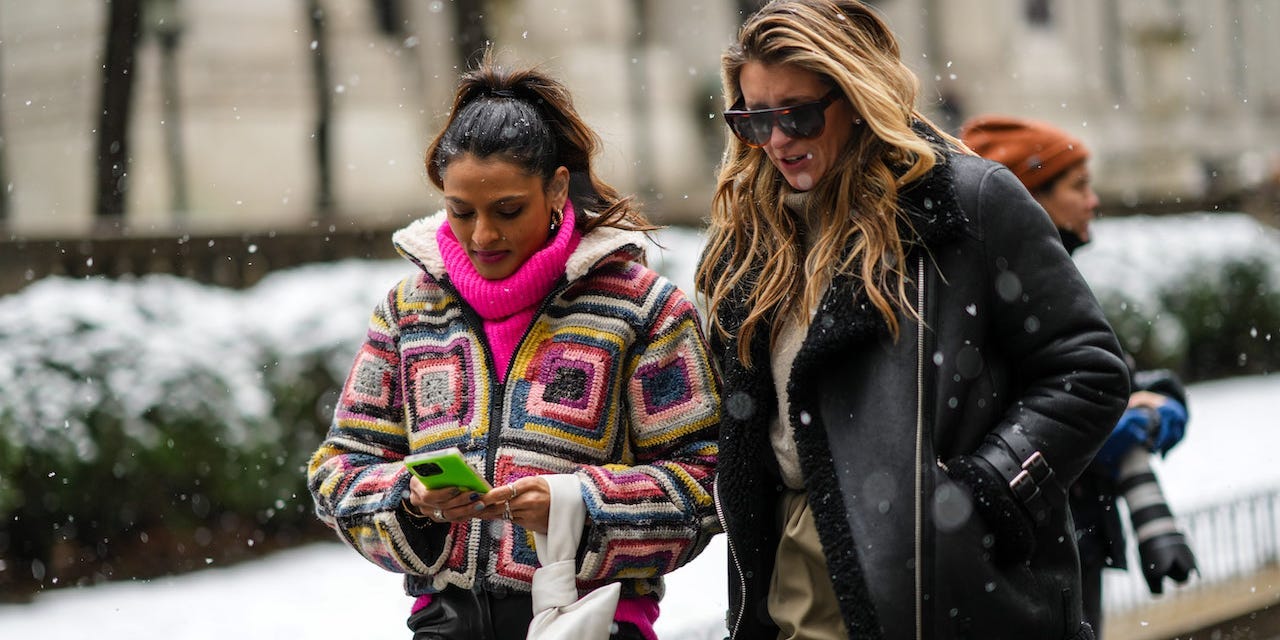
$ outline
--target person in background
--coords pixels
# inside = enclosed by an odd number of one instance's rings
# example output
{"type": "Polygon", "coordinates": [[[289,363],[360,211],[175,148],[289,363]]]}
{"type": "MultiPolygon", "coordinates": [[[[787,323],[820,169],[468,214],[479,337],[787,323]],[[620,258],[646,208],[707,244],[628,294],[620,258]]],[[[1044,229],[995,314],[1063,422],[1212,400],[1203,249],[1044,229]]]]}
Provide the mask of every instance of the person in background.
{"type": "Polygon", "coordinates": [[[384,569],[405,574],[405,591],[415,599],[407,623],[416,638],[524,639],[532,616],[531,579],[538,564],[533,532],[546,534],[551,500],[546,474],[571,474],[587,519],[576,563],[580,591],[621,582],[614,638],[653,639],[665,574],[695,558],[718,528],[710,495],[720,417],[719,386],[694,306],[676,286],[644,265],[645,230],[653,229],[634,204],[596,176],[591,165],[600,141],[579,115],[565,86],[537,70],[504,67],[489,60],[461,78],[447,125],[426,151],[426,174],[444,194],[445,209],[394,234],[395,247],[416,268],[379,303],[340,398],[331,429],[309,464],[309,483],[319,517],[361,555],[384,569]],[[494,488],[486,493],[447,488],[428,490],[401,463],[406,456],[455,446],[494,488]]]}
{"type": "MultiPolygon", "coordinates": [[[[1085,615],[1101,638],[1102,568],[1127,569],[1124,531],[1116,504],[1118,494],[1126,496],[1139,540],[1139,554],[1151,592],[1160,593],[1165,575],[1184,583],[1196,562],[1184,536],[1173,526],[1171,513],[1159,493],[1157,476],[1144,465],[1146,455],[1129,456],[1147,452],[1164,455],[1183,438],[1188,418],[1185,389],[1176,375],[1167,370],[1135,371],[1128,407],[1095,459],[1070,490],[1070,505],[1080,549],[1085,615]]],[[[1082,141],[1047,122],[994,114],[976,117],[962,124],[961,136],[966,145],[981,156],[1004,164],[1013,172],[1047,212],[1069,253],[1089,242],[1099,200],[1091,186],[1089,151],[1082,141]]]]}
{"type": "Polygon", "coordinates": [[[1070,639],[1093,637],[1082,617],[1078,557],[1066,504],[1066,489],[1086,466],[1122,412],[1130,387],[1117,339],[1042,209],[1006,168],[968,153],[915,109],[918,81],[902,60],[896,38],[872,7],[855,0],[776,0],[749,17],[722,58],[727,124],[732,132],[714,193],[708,237],[695,282],[707,301],[712,349],[723,376],[725,409],[715,492],[730,550],[729,632],[733,639],[893,638],[1070,639]]]}

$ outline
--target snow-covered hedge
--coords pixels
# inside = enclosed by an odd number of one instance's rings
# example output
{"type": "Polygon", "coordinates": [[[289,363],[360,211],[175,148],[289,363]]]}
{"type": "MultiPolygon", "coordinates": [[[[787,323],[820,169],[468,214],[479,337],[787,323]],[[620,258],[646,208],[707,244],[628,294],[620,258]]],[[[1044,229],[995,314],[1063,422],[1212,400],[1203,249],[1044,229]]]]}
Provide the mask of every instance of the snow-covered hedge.
{"type": "Polygon", "coordinates": [[[1154,217],[1140,216],[1100,220],[1094,225],[1092,242],[1076,252],[1077,264],[1102,302],[1126,349],[1134,355],[1142,368],[1169,367],[1181,372],[1188,381],[1272,372],[1280,368],[1280,232],[1246,215],[1200,213],[1154,217]]]}
{"type": "Polygon", "coordinates": [[[207,528],[226,512],[257,519],[264,529],[312,518],[301,469],[327,427],[335,390],[344,377],[374,304],[407,269],[407,263],[350,262],[301,268],[269,276],[251,290],[235,291],[200,285],[172,276],[150,276],[131,281],[45,279],[0,300],[0,559],[46,561],[53,542],[64,539],[91,548],[159,526],[207,528]]]}

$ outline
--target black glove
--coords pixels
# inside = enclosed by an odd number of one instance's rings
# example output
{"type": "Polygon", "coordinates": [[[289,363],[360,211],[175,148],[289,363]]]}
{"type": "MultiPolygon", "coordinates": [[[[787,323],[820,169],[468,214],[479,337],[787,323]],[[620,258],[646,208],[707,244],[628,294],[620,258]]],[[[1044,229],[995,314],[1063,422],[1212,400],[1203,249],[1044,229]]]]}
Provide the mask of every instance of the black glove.
{"type": "Polygon", "coordinates": [[[1138,550],[1144,576],[1152,593],[1161,594],[1163,577],[1168,576],[1178,583],[1184,583],[1196,566],[1196,560],[1184,535],[1177,528],[1177,524],[1161,490],[1156,476],[1150,465],[1151,454],[1144,449],[1134,448],[1122,461],[1117,487],[1127,504],[1133,529],[1138,540],[1138,550]]]}
{"type": "Polygon", "coordinates": [[[1197,569],[1196,559],[1183,534],[1174,532],[1155,536],[1139,543],[1138,549],[1144,577],[1152,594],[1161,594],[1163,577],[1168,576],[1179,584],[1185,583],[1193,570],[1197,569]]]}
{"type": "Polygon", "coordinates": [[[1010,564],[1024,562],[1030,558],[1035,548],[1034,524],[1029,514],[1017,502],[1009,489],[1006,481],[1002,479],[991,464],[979,456],[964,455],[952,459],[946,463],[947,474],[954,481],[969,489],[972,494],[975,510],[990,530],[994,539],[991,549],[995,561],[1000,564],[1010,564]]]}

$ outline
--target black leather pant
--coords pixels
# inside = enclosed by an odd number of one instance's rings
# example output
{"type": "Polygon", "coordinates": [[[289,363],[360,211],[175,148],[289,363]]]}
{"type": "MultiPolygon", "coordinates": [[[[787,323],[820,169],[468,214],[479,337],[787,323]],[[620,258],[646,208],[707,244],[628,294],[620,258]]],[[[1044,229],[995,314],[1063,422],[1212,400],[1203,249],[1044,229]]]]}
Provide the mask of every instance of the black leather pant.
{"type": "MultiPolygon", "coordinates": [[[[493,594],[488,592],[476,592],[454,588],[450,588],[434,595],[431,604],[409,616],[406,624],[413,633],[413,640],[525,640],[532,616],[531,596],[526,593],[493,594]]],[[[611,635],[611,640],[644,640],[638,629],[628,623],[621,623],[619,629],[611,635]]]]}
{"type": "Polygon", "coordinates": [[[486,640],[521,640],[525,638],[532,615],[531,595],[523,593],[510,593],[500,595],[451,588],[434,595],[430,604],[409,617],[407,625],[414,633],[413,640],[444,640],[463,639],[486,640]]]}

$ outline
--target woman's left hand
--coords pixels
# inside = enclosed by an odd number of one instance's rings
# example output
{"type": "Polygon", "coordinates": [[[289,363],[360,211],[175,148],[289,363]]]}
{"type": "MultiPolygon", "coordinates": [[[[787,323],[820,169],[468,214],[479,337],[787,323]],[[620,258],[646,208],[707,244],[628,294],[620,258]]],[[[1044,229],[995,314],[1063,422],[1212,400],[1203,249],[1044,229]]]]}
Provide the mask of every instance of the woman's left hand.
{"type": "Polygon", "coordinates": [[[548,528],[550,501],[550,490],[547,481],[537,476],[529,476],[492,489],[484,495],[480,502],[485,508],[473,517],[486,520],[507,519],[526,529],[545,534],[548,528]]]}

